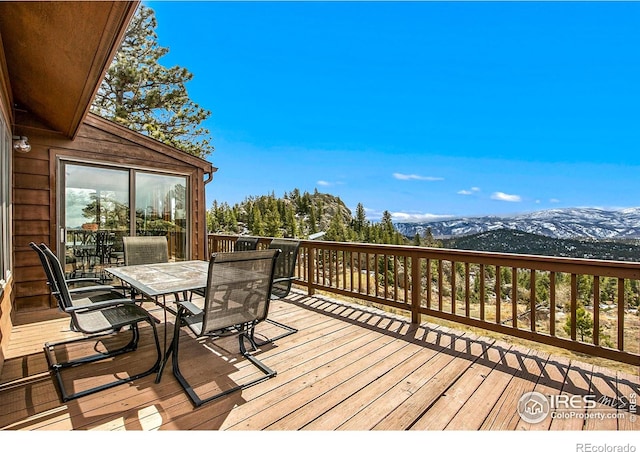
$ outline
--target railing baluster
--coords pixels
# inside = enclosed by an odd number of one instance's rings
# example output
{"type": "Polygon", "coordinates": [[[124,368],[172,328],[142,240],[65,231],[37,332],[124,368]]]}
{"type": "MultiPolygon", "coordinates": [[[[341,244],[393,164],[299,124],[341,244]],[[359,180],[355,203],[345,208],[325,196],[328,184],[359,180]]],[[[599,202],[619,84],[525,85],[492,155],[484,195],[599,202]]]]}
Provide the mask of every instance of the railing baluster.
{"type": "Polygon", "coordinates": [[[600,303],[600,277],[594,274],[593,279],[594,296],[593,309],[593,329],[592,336],[594,345],[599,345],[599,341],[600,319],[599,307],[600,303]]]}
{"type": "Polygon", "coordinates": [[[618,318],[617,320],[618,326],[617,343],[617,347],[620,351],[624,350],[624,320],[625,314],[624,310],[625,306],[624,287],[624,278],[618,278],[618,304],[617,314],[618,318]]]}
{"type": "Polygon", "coordinates": [[[350,277],[349,276],[350,281],[350,289],[353,293],[354,289],[354,252],[349,252],[350,268],[350,273],[349,271],[350,277]]]}
{"type": "Polygon", "coordinates": [[[393,289],[394,295],[393,297],[394,301],[398,301],[398,286],[399,288],[398,279],[398,260],[395,258],[389,258],[392,259],[394,272],[394,279],[393,277],[394,282],[393,289]]]}
{"type": "Polygon", "coordinates": [[[443,311],[443,262],[442,260],[438,260],[438,309],[439,311],[443,311]]]}
{"type": "Polygon", "coordinates": [[[432,293],[432,284],[431,259],[427,258],[426,261],[426,305],[427,309],[431,309],[432,293]]]}
{"type": "Polygon", "coordinates": [[[331,250],[330,255],[331,262],[330,269],[331,276],[330,280],[333,287],[340,288],[339,280],[338,263],[339,259],[337,250],[331,250]]]}
{"type": "MultiPolygon", "coordinates": [[[[411,275],[411,322],[415,324],[420,324],[420,312],[419,310],[421,302],[421,297],[422,289],[421,291],[420,264],[420,257],[415,254],[410,255],[411,275]]],[[[405,269],[405,275],[409,272],[405,269]]],[[[404,287],[408,287],[406,283],[404,287]]]]}
{"type": "Polygon", "coordinates": [[[551,337],[556,335],[555,329],[556,315],[556,273],[552,271],[550,274],[550,295],[549,304],[549,330],[551,337]]]}
{"type": "Polygon", "coordinates": [[[483,322],[485,319],[485,281],[485,268],[484,264],[480,264],[479,272],[480,274],[480,318],[483,322]]]}
{"type": "Polygon", "coordinates": [[[307,261],[308,269],[308,282],[309,284],[308,289],[308,293],[311,297],[315,292],[315,285],[318,279],[314,276],[317,274],[316,255],[316,247],[309,246],[307,254],[308,258],[308,263],[307,261]]]}
{"type": "Polygon", "coordinates": [[[403,256],[404,266],[404,270],[403,274],[404,278],[404,298],[403,302],[408,304],[410,300],[408,292],[409,288],[409,270],[410,270],[407,263],[407,256],[403,256]]]}
{"type": "Polygon", "coordinates": [[[512,327],[517,330],[518,326],[518,270],[516,267],[512,267],[512,289],[511,293],[512,303],[512,327]]]}
{"type": "Polygon", "coordinates": [[[388,269],[388,257],[386,253],[384,253],[382,258],[383,260],[382,265],[383,263],[383,272],[384,292],[384,298],[387,299],[389,298],[388,269]]]}
{"type": "Polygon", "coordinates": [[[536,273],[534,269],[531,269],[530,272],[530,330],[534,332],[536,331],[536,273]]]}
{"type": "Polygon", "coordinates": [[[470,264],[467,262],[465,262],[465,313],[466,317],[470,317],[470,264]]]}
{"type": "MultiPolygon", "coordinates": [[[[348,252],[346,251],[342,251],[342,268],[343,270],[342,275],[343,273],[342,279],[343,283],[343,287],[346,291],[347,287],[347,272],[346,274],[347,268],[346,257],[348,252]]],[[[350,290],[350,285],[349,288],[350,290]]]]}
{"type": "Polygon", "coordinates": [[[571,290],[570,311],[571,321],[570,334],[571,340],[575,341],[577,336],[577,276],[574,272],[571,275],[571,290]]]}
{"type": "Polygon", "coordinates": [[[501,267],[496,265],[495,270],[495,291],[496,295],[495,308],[495,324],[501,324],[501,267]]]}
{"type": "Polygon", "coordinates": [[[451,313],[455,315],[456,313],[457,294],[456,279],[456,273],[457,275],[456,266],[456,261],[451,261],[450,273],[451,273],[450,279],[451,283],[451,298],[450,296],[451,304],[451,313]]]}
{"type": "MultiPolygon", "coordinates": [[[[369,264],[370,260],[370,256],[371,255],[367,254],[367,263],[366,282],[367,290],[366,294],[370,296],[370,269],[369,264]]],[[[374,254],[374,256],[376,264],[376,271],[374,272],[375,276],[376,293],[375,294],[377,298],[378,293],[377,289],[378,285],[378,278],[377,263],[377,254],[374,254]]]]}

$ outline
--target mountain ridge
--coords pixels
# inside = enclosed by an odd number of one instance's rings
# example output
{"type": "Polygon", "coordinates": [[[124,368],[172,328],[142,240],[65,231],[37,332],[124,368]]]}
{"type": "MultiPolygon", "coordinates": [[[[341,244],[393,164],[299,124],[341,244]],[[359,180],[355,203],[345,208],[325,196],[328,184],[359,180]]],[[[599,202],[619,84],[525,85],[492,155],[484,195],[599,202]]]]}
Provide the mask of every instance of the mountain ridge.
{"type": "Polygon", "coordinates": [[[412,237],[418,234],[422,235],[429,230],[434,238],[450,238],[504,229],[508,229],[560,239],[627,239],[640,238],[640,207],[615,209],[591,208],[569,208],[544,210],[509,216],[498,216],[494,215],[450,218],[446,219],[421,222],[398,222],[394,224],[400,233],[408,237],[412,237]]]}

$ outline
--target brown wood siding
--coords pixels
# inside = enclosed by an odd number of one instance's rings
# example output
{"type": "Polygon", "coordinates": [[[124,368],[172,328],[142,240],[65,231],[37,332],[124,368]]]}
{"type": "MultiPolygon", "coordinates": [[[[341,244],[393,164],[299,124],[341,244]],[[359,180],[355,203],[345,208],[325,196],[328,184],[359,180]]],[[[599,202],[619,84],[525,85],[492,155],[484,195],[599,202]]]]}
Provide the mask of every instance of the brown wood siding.
{"type": "Polygon", "coordinates": [[[48,308],[55,305],[49,294],[44,273],[36,254],[32,251],[28,245],[30,241],[49,243],[51,220],[49,205],[50,201],[50,183],[48,149],[40,143],[37,136],[30,134],[29,138],[33,149],[27,154],[20,154],[14,153],[13,166],[14,177],[13,182],[13,238],[16,311],[48,308]]]}
{"type": "Polygon", "coordinates": [[[82,125],[75,139],[69,140],[60,135],[34,129],[25,131],[32,146],[32,152],[22,155],[14,154],[14,181],[13,185],[14,207],[14,241],[16,311],[48,309],[57,305],[49,294],[44,274],[36,254],[29,247],[30,241],[46,243],[56,250],[56,166],[58,157],[108,164],[185,174],[190,178],[190,202],[192,210],[191,258],[204,258],[207,239],[204,176],[213,169],[209,162],[188,155],[104,120],[90,115],[86,122],[82,125]]]}

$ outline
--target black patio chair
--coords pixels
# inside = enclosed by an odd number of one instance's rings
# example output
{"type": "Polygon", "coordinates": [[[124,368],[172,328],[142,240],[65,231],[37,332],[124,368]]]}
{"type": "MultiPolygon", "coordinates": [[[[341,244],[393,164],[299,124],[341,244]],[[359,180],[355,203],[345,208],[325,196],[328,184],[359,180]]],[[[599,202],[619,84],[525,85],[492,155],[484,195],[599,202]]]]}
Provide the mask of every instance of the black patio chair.
{"type": "Polygon", "coordinates": [[[260,239],[253,237],[240,237],[235,241],[234,251],[245,251],[256,250],[260,239]]]}
{"type": "MultiPolygon", "coordinates": [[[[286,239],[273,239],[269,244],[268,249],[278,249],[281,251],[276,262],[273,285],[271,293],[271,299],[278,299],[284,298],[289,295],[293,282],[297,279],[295,276],[295,270],[296,262],[300,246],[300,242],[296,240],[286,239]]],[[[271,319],[267,319],[268,322],[285,330],[285,332],[258,344],[261,345],[281,339],[297,332],[297,329],[271,319]]]]}
{"type": "Polygon", "coordinates": [[[299,241],[287,239],[273,239],[268,246],[269,249],[280,249],[281,251],[276,264],[276,268],[274,274],[274,282],[272,294],[274,298],[284,298],[289,295],[294,280],[298,279],[295,275],[295,268],[300,245],[299,241]]]}
{"type": "Polygon", "coordinates": [[[56,378],[63,403],[75,399],[136,380],[158,371],[162,356],[156,326],[159,321],[150,315],[146,310],[132,302],[130,298],[108,298],[100,300],[73,299],[65,280],[63,267],[57,257],[49,248],[43,244],[39,247],[46,259],[42,261],[45,272],[53,276],[53,284],[50,288],[58,303],[60,310],[70,315],[75,329],[86,336],[80,338],[44,344],[44,350],[50,370],[56,378]],[[62,377],[62,370],[110,358],[136,350],[140,337],[138,323],[147,321],[152,328],[157,354],[157,358],[152,367],[145,371],[129,376],[73,393],[67,393],[62,377]],[[97,342],[106,336],[123,333],[131,331],[131,338],[127,344],[119,348],[89,355],[67,361],[57,362],[55,348],[64,345],[88,341],[97,341],[94,347],[97,351],[97,342]]]}
{"type": "Polygon", "coordinates": [[[132,237],[123,237],[124,264],[127,266],[144,264],[169,262],[168,249],[168,245],[167,238],[162,236],[134,236],[132,237]]]}
{"type": "Polygon", "coordinates": [[[189,301],[178,301],[178,310],[171,350],[174,374],[196,407],[223,396],[266,380],[277,374],[246,350],[245,341],[249,341],[255,352],[258,347],[254,339],[255,326],[266,319],[269,307],[275,261],[279,253],[277,249],[213,254],[209,262],[207,284],[205,292],[204,308],[200,309],[189,301]],[[247,382],[204,398],[201,398],[183,375],[179,367],[180,327],[185,324],[197,338],[206,337],[214,339],[224,336],[238,335],[240,353],[261,371],[262,375],[247,382]]]}
{"type": "MultiPolygon", "coordinates": [[[[129,236],[123,238],[124,266],[160,263],[164,263],[169,261],[167,237],[162,236],[129,236]]],[[[160,305],[158,298],[151,300],[160,305]]],[[[167,308],[166,302],[163,298],[163,307],[167,308]]],[[[132,290],[132,298],[136,296],[136,292],[132,290]]],[[[179,295],[175,294],[176,300],[179,300],[179,295]]]]}

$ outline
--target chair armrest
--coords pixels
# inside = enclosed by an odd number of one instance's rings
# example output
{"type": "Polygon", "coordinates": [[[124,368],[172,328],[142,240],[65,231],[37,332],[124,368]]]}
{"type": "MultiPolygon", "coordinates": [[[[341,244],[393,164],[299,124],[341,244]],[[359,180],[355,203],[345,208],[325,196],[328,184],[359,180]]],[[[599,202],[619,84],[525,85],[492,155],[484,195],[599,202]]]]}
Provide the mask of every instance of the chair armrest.
{"type": "Polygon", "coordinates": [[[80,287],[72,289],[68,289],[71,294],[81,294],[87,292],[105,291],[118,290],[129,290],[129,287],[125,286],[101,285],[90,286],[80,287]]]}
{"type": "Polygon", "coordinates": [[[204,311],[201,309],[194,304],[188,301],[180,301],[176,303],[181,307],[188,311],[191,315],[197,315],[204,311]]]}
{"type": "Polygon", "coordinates": [[[64,311],[68,313],[73,313],[93,311],[117,306],[128,305],[147,311],[142,308],[138,306],[129,298],[123,298],[119,299],[115,299],[97,302],[87,305],[78,306],[66,307],[64,311]]]}
{"type": "Polygon", "coordinates": [[[273,280],[273,283],[289,281],[295,281],[300,279],[297,277],[284,277],[282,278],[277,278],[273,280]]]}
{"type": "Polygon", "coordinates": [[[100,278],[90,278],[86,277],[84,278],[76,278],[66,279],[66,283],[69,285],[80,283],[89,282],[99,283],[101,280],[100,278]]]}

